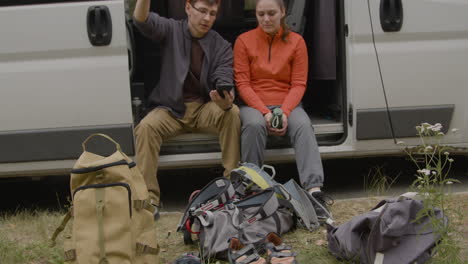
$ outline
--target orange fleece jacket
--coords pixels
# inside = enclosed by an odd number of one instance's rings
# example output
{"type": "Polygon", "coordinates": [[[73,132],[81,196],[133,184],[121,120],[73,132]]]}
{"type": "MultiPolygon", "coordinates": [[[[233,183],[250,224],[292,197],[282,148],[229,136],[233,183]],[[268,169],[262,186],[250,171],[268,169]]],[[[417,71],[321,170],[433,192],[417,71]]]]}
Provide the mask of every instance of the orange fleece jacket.
{"type": "Polygon", "coordinates": [[[234,48],[234,69],[236,85],[238,89],[240,97],[247,105],[260,111],[263,115],[271,111],[266,106],[273,105],[280,105],[284,113],[288,116],[293,109],[299,104],[305,92],[307,80],[308,68],[308,56],[305,42],[299,34],[293,32],[289,33],[286,43],[281,39],[282,29],[272,38],[259,27],[244,33],[237,38],[234,48]]]}

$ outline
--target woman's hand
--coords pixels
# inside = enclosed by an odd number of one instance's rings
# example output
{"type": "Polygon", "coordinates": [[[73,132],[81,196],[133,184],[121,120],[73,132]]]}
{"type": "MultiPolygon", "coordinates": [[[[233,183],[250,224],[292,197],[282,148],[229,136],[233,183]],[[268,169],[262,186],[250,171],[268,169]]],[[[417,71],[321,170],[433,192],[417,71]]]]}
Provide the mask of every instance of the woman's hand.
{"type": "Polygon", "coordinates": [[[221,109],[226,111],[232,108],[233,103],[234,99],[234,93],[233,91],[227,92],[228,91],[223,91],[225,98],[222,98],[216,90],[211,90],[209,94],[210,97],[212,101],[218,105],[221,109]]]}
{"type": "MultiPolygon", "coordinates": [[[[288,130],[288,118],[284,113],[282,118],[283,122],[283,125],[281,129],[273,128],[271,126],[271,117],[273,117],[273,114],[269,113],[270,115],[270,121],[268,124],[268,133],[269,135],[278,136],[284,136],[288,130]]],[[[266,116],[265,114],[265,118],[266,120],[266,116]]]]}
{"type": "Polygon", "coordinates": [[[264,116],[266,123],[269,136],[270,135],[280,136],[284,136],[286,133],[288,124],[287,117],[284,113],[282,116],[282,128],[280,129],[276,129],[271,127],[271,120],[273,116],[273,115],[271,112],[264,115],[264,116]]]}
{"type": "Polygon", "coordinates": [[[272,130],[271,125],[271,120],[273,116],[274,115],[270,112],[266,114],[265,113],[264,118],[265,120],[268,133],[269,135],[270,133],[271,128],[272,130]]]}

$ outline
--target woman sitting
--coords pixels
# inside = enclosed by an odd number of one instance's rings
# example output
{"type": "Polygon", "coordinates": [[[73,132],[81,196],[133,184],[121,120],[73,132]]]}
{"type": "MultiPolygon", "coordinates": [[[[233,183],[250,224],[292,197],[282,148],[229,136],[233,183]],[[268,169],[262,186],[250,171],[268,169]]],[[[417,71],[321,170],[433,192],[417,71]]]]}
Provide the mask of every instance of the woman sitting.
{"type": "Polygon", "coordinates": [[[308,71],[308,55],[304,39],[298,34],[290,31],[285,23],[285,6],[283,0],[257,0],[255,4],[258,27],[239,36],[235,43],[234,50],[234,63],[235,79],[240,97],[246,105],[240,107],[240,112],[242,125],[241,132],[241,161],[263,166],[267,135],[283,136],[287,135],[295,150],[297,166],[302,187],[308,191],[310,199],[314,202],[319,219],[323,221],[331,217],[326,206],[325,197],[319,188],[323,186],[324,178],[322,164],[315,135],[309,117],[300,104],[306,88],[308,71]],[[273,117],[272,111],[275,107],[281,110],[273,110],[280,115],[273,117]]]}

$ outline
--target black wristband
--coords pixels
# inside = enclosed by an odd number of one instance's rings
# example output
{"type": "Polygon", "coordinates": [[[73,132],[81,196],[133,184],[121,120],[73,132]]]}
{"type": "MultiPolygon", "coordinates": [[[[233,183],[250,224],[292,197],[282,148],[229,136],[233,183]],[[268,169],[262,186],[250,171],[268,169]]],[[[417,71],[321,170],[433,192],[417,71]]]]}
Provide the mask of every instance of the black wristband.
{"type": "Polygon", "coordinates": [[[222,109],[226,112],[230,110],[233,108],[233,104],[231,104],[231,106],[226,109],[222,109]]]}

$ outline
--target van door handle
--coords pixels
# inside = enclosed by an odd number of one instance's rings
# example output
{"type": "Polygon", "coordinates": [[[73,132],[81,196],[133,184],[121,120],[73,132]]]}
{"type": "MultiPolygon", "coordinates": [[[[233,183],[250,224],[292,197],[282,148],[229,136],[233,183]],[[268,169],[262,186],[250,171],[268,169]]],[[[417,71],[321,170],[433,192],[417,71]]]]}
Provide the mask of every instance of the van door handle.
{"type": "Polygon", "coordinates": [[[107,6],[92,6],[88,8],[87,15],[87,28],[89,40],[93,46],[105,46],[111,44],[112,34],[112,21],[111,17],[110,12],[107,6]]]}
{"type": "Polygon", "coordinates": [[[380,18],[381,26],[384,32],[396,32],[400,31],[402,26],[403,20],[403,11],[402,0],[381,0],[380,5],[380,18]]]}

